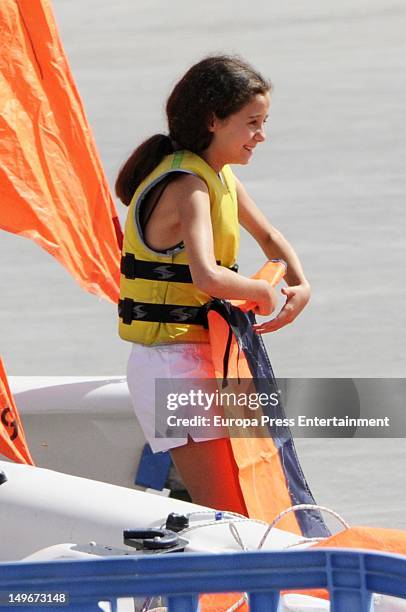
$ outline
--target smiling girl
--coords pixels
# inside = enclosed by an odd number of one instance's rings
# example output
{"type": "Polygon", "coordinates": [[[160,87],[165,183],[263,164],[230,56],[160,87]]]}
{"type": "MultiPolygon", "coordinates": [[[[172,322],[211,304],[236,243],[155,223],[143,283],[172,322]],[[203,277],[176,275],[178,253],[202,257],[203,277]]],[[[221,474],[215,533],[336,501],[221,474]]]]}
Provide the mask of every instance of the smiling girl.
{"type": "Polygon", "coordinates": [[[214,377],[208,332],[204,325],[204,306],[213,296],[226,299],[248,299],[256,304],[254,311],[262,316],[269,316],[277,305],[277,296],[267,281],[249,278],[236,273],[240,224],[254,237],[268,259],[282,259],[287,263],[286,286],[281,290],[287,300],[278,317],[253,326],[257,333],[274,331],[293,321],[307,304],[310,296],[310,289],[297,256],[287,240],[271,224],[255,204],[228,165],[247,165],[255,154],[255,148],[266,140],[264,125],[269,113],[271,84],[241,58],[228,56],[211,56],[192,66],[174,88],[167,102],[168,135],[156,134],[137,148],[121,169],[116,184],[116,194],[129,209],[125,228],[119,308],[121,338],[133,343],[128,365],[128,383],[136,414],[154,453],[169,449],[194,502],[245,513],[228,439],[194,441],[190,438],[155,438],[154,405],[154,379],[214,377]]]}

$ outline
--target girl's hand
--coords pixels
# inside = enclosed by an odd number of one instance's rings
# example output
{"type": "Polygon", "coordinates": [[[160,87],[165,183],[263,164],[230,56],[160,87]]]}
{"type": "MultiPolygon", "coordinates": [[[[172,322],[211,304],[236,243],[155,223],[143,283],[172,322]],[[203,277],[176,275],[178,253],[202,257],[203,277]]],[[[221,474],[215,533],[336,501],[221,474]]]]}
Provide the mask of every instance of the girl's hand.
{"type": "Polygon", "coordinates": [[[281,291],[286,297],[286,301],[284,306],[278,315],[272,320],[254,325],[253,328],[257,333],[266,333],[275,331],[288,324],[292,323],[295,319],[306,306],[310,299],[310,287],[307,283],[306,285],[300,285],[284,287],[281,291]]]}
{"type": "Polygon", "coordinates": [[[268,316],[272,314],[276,308],[278,304],[278,298],[275,289],[269,285],[269,284],[266,280],[265,290],[262,299],[257,301],[257,302],[253,308],[254,313],[263,316],[268,316]]]}

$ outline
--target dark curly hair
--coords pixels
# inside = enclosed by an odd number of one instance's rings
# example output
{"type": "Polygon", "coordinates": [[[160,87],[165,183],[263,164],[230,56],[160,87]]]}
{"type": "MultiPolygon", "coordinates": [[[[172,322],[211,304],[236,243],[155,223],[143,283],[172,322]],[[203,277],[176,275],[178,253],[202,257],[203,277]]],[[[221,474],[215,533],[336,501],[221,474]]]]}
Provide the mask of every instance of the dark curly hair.
{"type": "Polygon", "coordinates": [[[209,146],[213,135],[208,128],[213,116],[223,119],[237,112],[252,100],[256,94],[264,94],[272,90],[271,82],[266,79],[244,60],[236,56],[221,55],[207,57],[191,67],[174,88],[167,101],[166,110],[169,131],[169,135],[157,134],[144,141],[132,154],[120,170],[115,186],[116,194],[125,205],[129,205],[135,191],[141,182],[148,176],[164,157],[177,149],[186,149],[198,154],[209,146]]]}

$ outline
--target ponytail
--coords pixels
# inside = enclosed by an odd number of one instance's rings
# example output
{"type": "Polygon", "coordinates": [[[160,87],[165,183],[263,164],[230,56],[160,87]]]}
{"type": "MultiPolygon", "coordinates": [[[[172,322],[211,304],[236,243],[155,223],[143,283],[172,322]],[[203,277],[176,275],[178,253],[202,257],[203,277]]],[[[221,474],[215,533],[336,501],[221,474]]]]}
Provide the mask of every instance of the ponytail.
{"type": "Polygon", "coordinates": [[[160,134],[156,134],[145,141],[135,150],[121,168],[115,183],[115,192],[118,198],[128,207],[136,190],[141,183],[154,169],[161,161],[163,157],[174,152],[176,146],[168,135],[160,134]]]}

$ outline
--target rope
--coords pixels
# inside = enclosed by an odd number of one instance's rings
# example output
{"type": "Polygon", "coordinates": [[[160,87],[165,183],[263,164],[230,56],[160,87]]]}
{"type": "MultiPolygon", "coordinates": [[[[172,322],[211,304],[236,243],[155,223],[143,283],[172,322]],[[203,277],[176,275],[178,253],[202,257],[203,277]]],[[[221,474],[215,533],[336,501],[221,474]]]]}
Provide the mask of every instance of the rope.
{"type": "MultiPolygon", "coordinates": [[[[287,514],[292,511],[296,512],[298,510],[310,510],[315,509],[319,510],[324,511],[332,515],[340,521],[344,526],[347,530],[350,527],[348,523],[336,512],[326,507],[315,504],[300,504],[298,505],[292,506],[278,514],[277,516],[267,528],[263,536],[258,545],[258,550],[261,549],[266,539],[271,531],[280,520],[287,514]]],[[[314,538],[301,540],[303,542],[307,540],[312,541],[314,538]]]]}
{"type": "Polygon", "coordinates": [[[243,551],[247,551],[248,547],[244,544],[240,535],[237,528],[233,522],[229,522],[229,528],[232,535],[234,539],[241,548],[243,551]]]}
{"type": "Polygon", "coordinates": [[[265,522],[257,519],[250,519],[246,517],[243,519],[239,519],[235,520],[231,519],[224,519],[213,522],[200,523],[196,525],[186,528],[179,533],[183,535],[197,529],[219,525],[229,524],[234,523],[245,522],[249,521],[258,523],[262,525],[269,525],[265,522]]]}
{"type": "Polygon", "coordinates": [[[244,595],[234,604],[231,607],[227,608],[226,612],[233,612],[239,608],[245,603],[247,602],[248,604],[248,596],[245,592],[244,595]]]}
{"type": "MultiPolygon", "coordinates": [[[[193,517],[196,520],[212,517],[211,522],[205,522],[190,526],[178,532],[183,535],[197,529],[222,524],[220,525],[228,524],[231,535],[240,548],[244,551],[249,550],[243,541],[236,524],[248,521],[268,526],[258,545],[257,550],[261,550],[270,532],[283,517],[289,513],[301,510],[320,510],[328,513],[335,517],[347,530],[351,526],[336,512],[326,507],[315,504],[300,504],[288,508],[277,515],[271,524],[258,519],[252,519],[240,514],[229,511],[225,512],[213,510],[214,511],[198,511],[186,514],[189,519],[193,517]]],[[[296,542],[285,547],[286,549],[311,542],[318,542],[324,540],[324,537],[315,537],[311,538],[301,538],[300,542],[296,542]]],[[[225,611],[228,612],[234,612],[240,608],[244,603],[248,603],[248,596],[245,592],[244,595],[234,604],[225,611]]],[[[147,612],[151,599],[145,600],[142,612],[147,612]]],[[[161,528],[165,527],[166,523],[162,523],[161,528]]]]}

